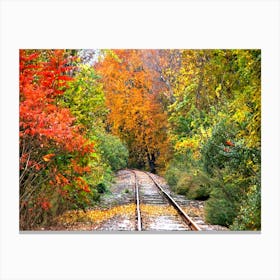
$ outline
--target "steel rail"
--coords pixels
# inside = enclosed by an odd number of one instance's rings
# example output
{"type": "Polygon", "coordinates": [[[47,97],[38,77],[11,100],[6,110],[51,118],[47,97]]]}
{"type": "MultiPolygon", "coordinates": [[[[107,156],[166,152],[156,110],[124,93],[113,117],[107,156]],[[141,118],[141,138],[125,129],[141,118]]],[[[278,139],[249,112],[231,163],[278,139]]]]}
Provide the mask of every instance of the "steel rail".
{"type": "Polygon", "coordinates": [[[136,208],[136,213],[137,225],[137,229],[138,231],[142,231],[142,224],[141,217],[140,206],[139,189],[138,185],[136,172],[134,170],[130,170],[134,173],[135,179],[135,192],[136,208]]]}
{"type": "Polygon", "coordinates": [[[201,231],[201,230],[197,224],[190,218],[178,204],[169,194],[165,191],[155,179],[153,176],[146,172],[143,172],[149,176],[158,188],[165,196],[169,202],[170,202],[180,215],[186,223],[192,230],[197,231],[201,231]]]}

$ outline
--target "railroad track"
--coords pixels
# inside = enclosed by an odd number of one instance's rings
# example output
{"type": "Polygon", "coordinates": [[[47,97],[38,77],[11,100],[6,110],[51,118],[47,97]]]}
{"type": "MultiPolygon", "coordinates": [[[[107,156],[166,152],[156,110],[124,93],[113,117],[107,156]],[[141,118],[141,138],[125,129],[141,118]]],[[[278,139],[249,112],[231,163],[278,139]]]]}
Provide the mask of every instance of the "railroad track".
{"type": "Polygon", "coordinates": [[[146,172],[135,170],[129,170],[135,175],[135,191],[136,213],[136,229],[139,231],[167,230],[194,231],[199,231],[201,230],[195,222],[190,218],[170,195],[163,189],[154,176],[146,172]]]}

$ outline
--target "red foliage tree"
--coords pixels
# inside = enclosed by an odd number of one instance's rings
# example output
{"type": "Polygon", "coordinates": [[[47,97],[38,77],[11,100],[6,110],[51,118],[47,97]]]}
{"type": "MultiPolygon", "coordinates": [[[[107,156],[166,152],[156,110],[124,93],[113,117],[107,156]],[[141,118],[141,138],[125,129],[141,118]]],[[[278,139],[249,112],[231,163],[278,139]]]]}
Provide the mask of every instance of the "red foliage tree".
{"type": "MultiPolygon", "coordinates": [[[[20,83],[19,87],[20,91],[20,137],[20,224],[21,228],[30,228],[46,219],[46,213],[54,206],[60,210],[65,208],[65,201],[70,200],[74,197],[72,192],[78,192],[82,188],[75,188],[75,181],[78,176],[90,171],[90,169],[85,158],[87,154],[93,152],[93,144],[86,139],[81,133],[79,126],[75,125],[75,119],[72,115],[69,109],[59,106],[57,97],[63,94],[69,83],[73,78],[66,74],[74,67],[69,65],[73,59],[68,56],[66,51],[62,50],[20,50],[20,83]],[[67,172],[73,162],[70,158],[75,159],[76,167],[80,169],[78,174],[74,174],[67,172]]],[[[89,192],[89,187],[86,182],[83,182],[83,188],[84,192],[89,192]]]]}

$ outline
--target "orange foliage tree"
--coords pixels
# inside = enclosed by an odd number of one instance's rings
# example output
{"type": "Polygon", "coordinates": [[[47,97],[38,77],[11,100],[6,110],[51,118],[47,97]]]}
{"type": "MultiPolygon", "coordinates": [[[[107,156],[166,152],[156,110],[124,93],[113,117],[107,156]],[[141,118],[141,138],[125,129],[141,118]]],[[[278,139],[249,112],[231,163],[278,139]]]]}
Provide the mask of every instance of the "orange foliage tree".
{"type": "Polygon", "coordinates": [[[130,165],[140,168],[149,167],[151,172],[156,172],[156,166],[160,167],[165,164],[168,146],[167,131],[167,116],[163,109],[162,105],[158,100],[157,92],[154,91],[155,85],[155,81],[161,81],[158,73],[147,64],[147,51],[141,50],[115,50],[106,53],[105,57],[96,65],[96,68],[102,76],[106,97],[106,101],[110,112],[108,116],[108,129],[118,136],[127,143],[130,153],[130,165]]]}

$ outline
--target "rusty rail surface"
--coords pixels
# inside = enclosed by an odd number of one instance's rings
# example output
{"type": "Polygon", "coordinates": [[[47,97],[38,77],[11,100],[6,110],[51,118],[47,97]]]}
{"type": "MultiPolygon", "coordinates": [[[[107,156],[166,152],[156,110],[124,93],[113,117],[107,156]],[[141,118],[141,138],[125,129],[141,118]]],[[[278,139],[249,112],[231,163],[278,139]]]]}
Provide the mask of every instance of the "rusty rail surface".
{"type": "MultiPolygon", "coordinates": [[[[160,185],[153,176],[148,173],[149,172],[144,172],[146,174],[151,178],[154,183],[158,188],[164,195],[170,203],[176,209],[178,213],[183,219],[188,226],[194,231],[201,231],[201,230],[197,224],[190,218],[178,204],[160,185]]],[[[135,177],[136,175],[134,171],[135,177]]],[[[144,171],[140,171],[142,172],[144,171]]],[[[135,178],[136,180],[136,177],[135,178]]]]}

